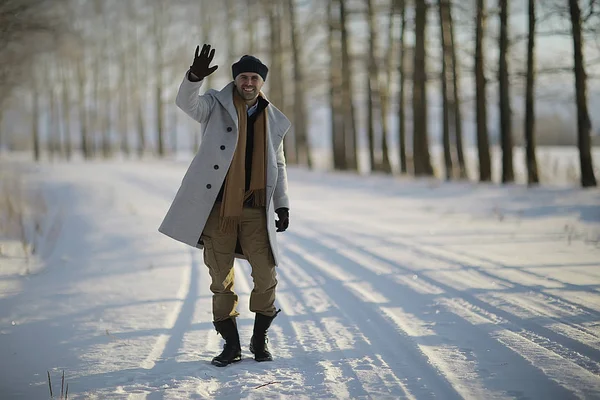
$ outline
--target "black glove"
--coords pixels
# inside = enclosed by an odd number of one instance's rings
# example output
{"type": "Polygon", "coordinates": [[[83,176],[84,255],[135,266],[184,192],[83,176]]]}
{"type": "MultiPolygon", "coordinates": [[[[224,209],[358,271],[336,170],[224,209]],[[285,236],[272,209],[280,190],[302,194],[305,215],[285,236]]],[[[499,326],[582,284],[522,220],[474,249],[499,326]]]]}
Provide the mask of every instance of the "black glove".
{"type": "Polygon", "coordinates": [[[217,65],[210,67],[209,66],[213,59],[215,51],[213,48],[211,51],[211,46],[207,44],[204,44],[201,52],[199,54],[199,46],[197,46],[195,53],[195,57],[193,63],[190,67],[190,72],[194,75],[200,80],[209,75],[213,73],[218,67],[217,65]]]}
{"type": "Polygon", "coordinates": [[[287,208],[277,208],[276,212],[278,216],[278,220],[276,222],[277,232],[283,232],[288,228],[289,224],[289,209],[287,208]]]}

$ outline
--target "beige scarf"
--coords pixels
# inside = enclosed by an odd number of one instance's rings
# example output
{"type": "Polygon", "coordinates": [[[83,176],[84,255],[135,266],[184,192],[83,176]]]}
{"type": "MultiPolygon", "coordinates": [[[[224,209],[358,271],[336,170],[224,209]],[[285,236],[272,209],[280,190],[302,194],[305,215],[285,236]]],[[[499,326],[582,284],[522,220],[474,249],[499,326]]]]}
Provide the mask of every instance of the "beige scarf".
{"type": "MultiPolygon", "coordinates": [[[[225,179],[223,198],[220,210],[220,230],[225,233],[231,233],[236,232],[241,218],[244,202],[252,197],[253,206],[266,206],[266,110],[260,113],[254,123],[254,140],[253,145],[251,178],[249,190],[245,191],[246,178],[245,169],[245,160],[247,140],[247,107],[245,102],[239,95],[234,87],[233,99],[238,118],[238,140],[232,161],[225,179]]],[[[258,96],[265,97],[261,91],[258,96]]]]}

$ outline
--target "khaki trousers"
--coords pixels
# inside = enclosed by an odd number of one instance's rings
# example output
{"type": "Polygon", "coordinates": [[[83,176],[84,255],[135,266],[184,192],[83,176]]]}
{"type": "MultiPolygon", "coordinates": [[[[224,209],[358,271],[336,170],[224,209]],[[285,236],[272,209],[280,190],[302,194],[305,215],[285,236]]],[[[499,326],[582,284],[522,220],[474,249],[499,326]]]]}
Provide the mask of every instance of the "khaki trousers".
{"type": "Polygon", "coordinates": [[[219,229],[219,217],[220,203],[216,203],[211,212],[204,228],[201,238],[204,244],[204,262],[208,268],[212,281],[210,288],[213,294],[213,318],[215,322],[238,316],[237,307],[238,297],[234,290],[234,255],[238,239],[243,253],[247,258],[251,266],[254,287],[251,293],[249,305],[250,311],[271,316],[275,315],[275,291],[277,283],[276,274],[276,269],[267,231],[266,213],[265,208],[244,207],[237,234],[224,234],[219,229]]]}

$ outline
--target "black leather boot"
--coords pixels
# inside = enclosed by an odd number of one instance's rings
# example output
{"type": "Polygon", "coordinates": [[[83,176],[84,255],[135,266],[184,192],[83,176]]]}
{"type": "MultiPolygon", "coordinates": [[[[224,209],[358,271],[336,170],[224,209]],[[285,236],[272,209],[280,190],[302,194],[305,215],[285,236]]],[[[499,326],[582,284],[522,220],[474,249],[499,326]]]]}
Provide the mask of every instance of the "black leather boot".
{"type": "Polygon", "coordinates": [[[211,364],[219,367],[223,367],[235,362],[241,361],[241,347],[236,323],[234,318],[230,318],[222,321],[214,322],[213,323],[217,331],[225,339],[225,343],[222,353],[212,359],[211,364]]]}
{"type": "Polygon", "coordinates": [[[267,331],[273,320],[281,310],[279,310],[272,316],[267,316],[263,314],[256,313],[253,335],[250,344],[250,350],[255,356],[255,360],[260,362],[265,361],[272,361],[273,359],[268,347],[268,342],[267,331]]]}

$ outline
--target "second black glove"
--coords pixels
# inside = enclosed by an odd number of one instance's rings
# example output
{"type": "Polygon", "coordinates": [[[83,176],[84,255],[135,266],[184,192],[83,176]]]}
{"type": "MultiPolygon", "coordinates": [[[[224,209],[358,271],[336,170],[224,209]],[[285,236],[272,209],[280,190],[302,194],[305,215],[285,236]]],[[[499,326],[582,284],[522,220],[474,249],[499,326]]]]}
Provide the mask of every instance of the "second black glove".
{"type": "Polygon", "coordinates": [[[278,216],[278,220],[276,222],[277,232],[283,232],[288,228],[289,224],[289,209],[285,208],[277,208],[276,212],[278,216]]]}

